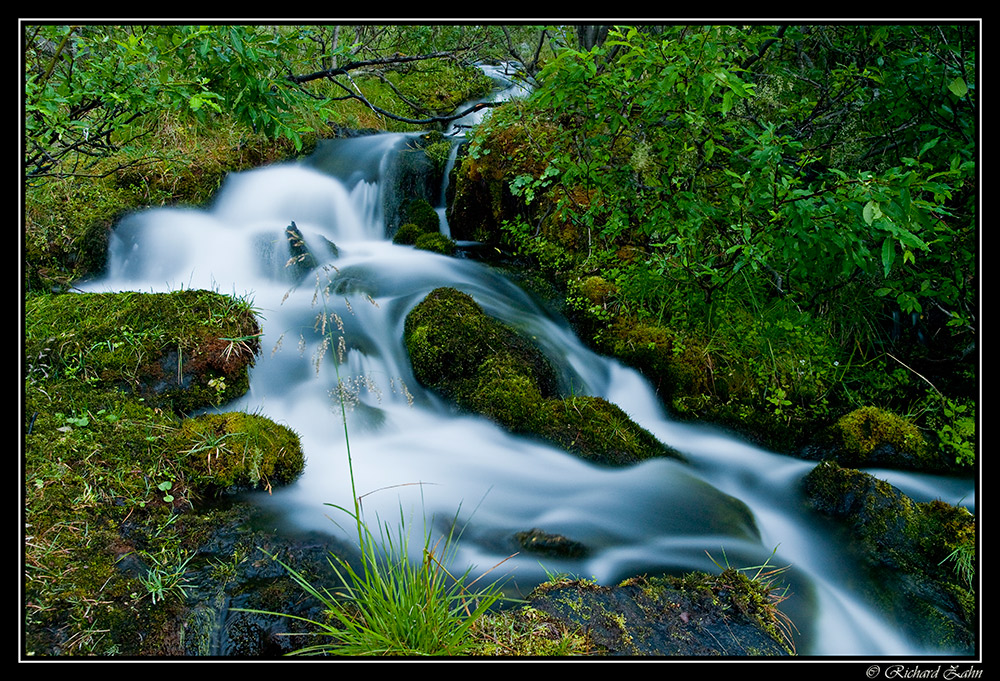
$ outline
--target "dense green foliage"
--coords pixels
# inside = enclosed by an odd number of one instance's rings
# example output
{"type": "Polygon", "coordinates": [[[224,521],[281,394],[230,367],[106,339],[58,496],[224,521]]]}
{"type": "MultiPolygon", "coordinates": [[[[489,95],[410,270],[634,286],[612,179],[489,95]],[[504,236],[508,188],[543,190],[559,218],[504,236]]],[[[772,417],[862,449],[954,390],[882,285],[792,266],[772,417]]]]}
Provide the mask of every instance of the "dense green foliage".
{"type": "MultiPolygon", "coordinates": [[[[768,280],[777,295],[792,296],[801,307],[816,310],[827,291],[858,277],[880,283],[878,296],[891,296],[907,315],[934,305],[946,309],[953,327],[974,325],[972,302],[974,187],[975,42],[972,27],[899,26],[789,28],[772,47],[764,44],[776,34],[772,27],[669,27],[658,33],[628,29],[611,35],[603,47],[587,52],[563,49],[543,72],[534,104],[561,123],[545,141],[552,150],[547,168],[532,183],[558,180],[578,195],[561,197],[559,207],[596,238],[639,240],[653,249],[650,265],[673,288],[702,293],[708,302],[742,271],[768,280]]],[[[525,178],[516,178],[513,184],[524,191],[525,178]]]]}
{"type": "Polygon", "coordinates": [[[359,26],[355,27],[305,26],[144,24],[127,26],[41,24],[25,26],[25,143],[24,167],[26,180],[101,172],[95,169],[98,160],[125,155],[150,143],[145,139],[165,113],[179,114],[201,123],[221,117],[273,139],[286,138],[300,151],[306,138],[332,121],[358,126],[360,113],[342,106],[341,101],[354,98],[368,109],[399,108],[399,120],[448,114],[471,93],[482,94],[490,85],[477,70],[466,69],[460,56],[478,42],[471,27],[447,29],[359,26]]]}
{"type": "MultiPolygon", "coordinates": [[[[947,410],[971,410],[977,318],[976,177],[977,34],[975,25],[877,25],[817,26],[648,26],[611,29],[606,40],[591,49],[560,48],[539,75],[540,85],[528,102],[495,113],[472,142],[468,178],[502,178],[524,208],[501,215],[506,239],[568,282],[571,303],[583,312],[602,350],[634,356],[659,377],[681,364],[686,396],[673,401],[678,412],[700,412],[705,400],[728,405],[723,421],[744,422],[761,406],[781,423],[828,417],[871,402],[934,419],[947,410]],[[741,393],[759,405],[750,410],[732,401],[741,393]]],[[[956,459],[968,463],[971,444],[967,437],[956,449],[956,459]]],[[[946,440],[948,432],[928,425],[946,440]]]]}

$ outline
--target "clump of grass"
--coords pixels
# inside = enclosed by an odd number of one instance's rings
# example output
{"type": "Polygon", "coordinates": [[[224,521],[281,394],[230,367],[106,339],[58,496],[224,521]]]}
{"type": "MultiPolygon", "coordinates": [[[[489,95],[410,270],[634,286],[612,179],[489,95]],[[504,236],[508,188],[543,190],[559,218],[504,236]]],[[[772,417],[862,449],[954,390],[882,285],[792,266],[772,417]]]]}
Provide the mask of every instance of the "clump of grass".
{"type": "Polygon", "coordinates": [[[790,652],[795,653],[794,635],[798,631],[791,619],[778,608],[789,596],[789,587],[780,585],[777,578],[791,566],[777,567],[770,563],[777,551],[777,546],[768,558],[760,565],[738,568],[730,566],[724,551],[722,564],[706,552],[712,562],[723,571],[716,579],[716,585],[725,588],[731,595],[737,608],[745,614],[757,617],[764,628],[771,631],[783,640],[790,652]]]}
{"type": "Polygon", "coordinates": [[[957,577],[971,588],[974,582],[976,570],[975,559],[975,546],[970,543],[963,543],[958,545],[955,549],[939,562],[939,566],[947,562],[952,562],[954,571],[957,577]]]}
{"type": "Polygon", "coordinates": [[[430,655],[451,656],[467,654],[473,647],[472,631],[477,622],[502,596],[494,584],[476,591],[476,579],[468,583],[469,571],[455,578],[444,565],[456,538],[452,533],[434,542],[427,534],[420,561],[409,556],[405,524],[401,522],[395,537],[383,526],[376,537],[363,519],[355,518],[363,538],[360,567],[356,568],[344,559],[331,555],[330,564],[343,585],[332,590],[314,585],[303,575],[285,565],[290,575],[304,591],[322,604],[328,620],[320,621],[286,615],[311,624],[314,631],[305,635],[314,637],[318,642],[296,649],[295,655],[387,656],[395,655],[418,656],[430,655]]]}
{"type": "Polygon", "coordinates": [[[140,576],[139,580],[146,589],[151,598],[153,604],[175,598],[182,600],[186,597],[188,588],[186,575],[188,563],[193,559],[193,555],[185,556],[178,550],[175,556],[170,556],[163,550],[158,556],[143,552],[152,564],[144,576],[140,576]]]}

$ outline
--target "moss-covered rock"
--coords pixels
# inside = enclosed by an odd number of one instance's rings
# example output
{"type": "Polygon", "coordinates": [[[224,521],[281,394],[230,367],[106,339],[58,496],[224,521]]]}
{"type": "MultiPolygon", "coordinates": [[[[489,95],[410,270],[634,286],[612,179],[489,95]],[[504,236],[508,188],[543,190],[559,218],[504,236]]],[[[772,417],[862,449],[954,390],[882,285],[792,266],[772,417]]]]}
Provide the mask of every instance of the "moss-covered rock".
{"type": "Polygon", "coordinates": [[[399,226],[392,238],[393,242],[400,245],[412,245],[419,249],[435,252],[445,255],[453,255],[457,247],[455,241],[449,237],[440,233],[440,219],[436,211],[427,200],[420,199],[414,199],[407,206],[403,218],[405,222],[399,226]]]}
{"type": "Polygon", "coordinates": [[[655,456],[680,456],[639,426],[618,407],[600,398],[584,396],[560,398],[555,373],[545,356],[528,340],[500,322],[486,315],[471,296],[451,288],[441,288],[432,292],[409,313],[405,325],[405,340],[417,380],[468,410],[485,415],[512,432],[536,437],[598,463],[613,465],[629,464],[655,456]]]}
{"type": "Polygon", "coordinates": [[[793,648],[784,633],[782,616],[775,606],[768,586],[749,579],[737,570],[730,569],[716,576],[701,573],[680,578],[637,577],[613,587],[604,587],[580,581],[547,583],[537,588],[528,598],[531,607],[548,615],[567,626],[574,626],[586,632],[593,643],[601,647],[603,654],[615,656],[785,656],[793,654],[793,648]]]}
{"type": "Polygon", "coordinates": [[[433,291],[407,315],[404,328],[405,340],[417,378],[421,383],[458,399],[469,393],[468,384],[491,357],[505,358],[517,365],[522,373],[535,381],[542,396],[553,396],[556,391],[556,378],[553,369],[542,353],[529,341],[498,321],[486,315],[471,296],[452,288],[440,288],[433,291]]]}
{"type": "Polygon", "coordinates": [[[894,618],[912,635],[928,645],[939,646],[944,650],[971,652],[975,643],[975,596],[970,568],[975,552],[975,518],[967,510],[939,502],[917,503],[889,484],[866,473],[827,461],[819,464],[805,477],[804,486],[807,502],[816,511],[841,523],[845,532],[845,543],[851,546],[862,570],[873,573],[870,597],[893,614],[894,618]],[[956,556],[965,556],[965,561],[955,561],[956,556]]]}
{"type": "Polygon", "coordinates": [[[809,458],[832,460],[849,467],[885,467],[906,470],[929,471],[942,471],[954,468],[953,462],[944,457],[936,447],[926,440],[922,432],[912,423],[895,413],[873,406],[866,406],[851,411],[823,430],[802,453],[809,458]]]}
{"type": "Polygon", "coordinates": [[[86,390],[120,390],[178,412],[219,404],[244,393],[248,386],[248,372],[258,352],[260,329],[250,303],[208,291],[182,290],[170,293],[150,294],[131,292],[101,294],[94,293],[29,296],[25,302],[25,351],[29,376],[54,380],[66,379],[86,390]]]}
{"type": "Polygon", "coordinates": [[[454,254],[457,248],[454,240],[440,233],[425,233],[416,238],[414,245],[417,249],[434,252],[449,256],[454,254]]]}
{"type": "Polygon", "coordinates": [[[404,211],[404,215],[406,222],[414,224],[422,231],[426,233],[440,232],[440,218],[437,212],[427,199],[411,199],[406,205],[404,211]]]}
{"type": "Polygon", "coordinates": [[[426,234],[425,230],[413,222],[408,222],[401,225],[392,238],[393,243],[400,245],[413,245],[420,236],[426,234]]]}
{"type": "Polygon", "coordinates": [[[910,461],[926,456],[927,445],[919,430],[898,415],[870,406],[857,409],[840,418],[834,426],[832,434],[838,448],[838,458],[843,465],[868,465],[910,461]]]}
{"type": "Polygon", "coordinates": [[[529,530],[515,533],[514,538],[522,551],[558,558],[584,558],[588,553],[587,547],[581,543],[559,534],[548,533],[536,528],[529,530]]]}
{"type": "Polygon", "coordinates": [[[201,489],[215,493],[240,491],[252,489],[267,489],[288,484],[300,475],[304,467],[304,458],[298,437],[293,431],[262,416],[240,412],[220,413],[184,419],[171,438],[171,446],[191,472],[191,480],[201,489]]]}

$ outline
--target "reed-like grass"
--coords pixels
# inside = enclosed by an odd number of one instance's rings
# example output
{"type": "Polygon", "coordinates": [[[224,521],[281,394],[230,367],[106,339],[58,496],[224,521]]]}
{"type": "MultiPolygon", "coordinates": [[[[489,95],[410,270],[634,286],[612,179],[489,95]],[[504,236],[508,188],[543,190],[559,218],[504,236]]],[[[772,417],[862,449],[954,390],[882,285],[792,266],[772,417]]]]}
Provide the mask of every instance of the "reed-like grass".
{"type": "Polygon", "coordinates": [[[475,624],[501,597],[499,589],[492,584],[477,590],[475,580],[469,581],[469,571],[456,577],[445,567],[457,538],[452,532],[434,541],[429,533],[425,534],[421,559],[410,556],[406,526],[402,519],[394,532],[386,525],[379,524],[378,535],[374,534],[363,519],[355,517],[362,536],[360,564],[357,568],[344,558],[330,555],[330,563],[341,584],[331,590],[311,583],[306,577],[285,565],[290,575],[304,591],[322,604],[327,620],[321,621],[287,615],[310,624],[311,633],[302,634],[314,641],[295,650],[294,655],[377,656],[454,656],[468,653],[473,643],[470,633],[475,624]]]}

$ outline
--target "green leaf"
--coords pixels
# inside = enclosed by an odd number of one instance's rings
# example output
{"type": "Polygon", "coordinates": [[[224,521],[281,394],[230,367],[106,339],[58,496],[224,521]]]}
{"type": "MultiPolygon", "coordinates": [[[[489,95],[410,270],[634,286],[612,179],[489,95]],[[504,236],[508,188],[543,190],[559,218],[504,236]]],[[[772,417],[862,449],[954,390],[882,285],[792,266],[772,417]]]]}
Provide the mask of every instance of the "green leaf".
{"type": "Polygon", "coordinates": [[[903,228],[899,228],[894,231],[901,244],[908,247],[923,250],[928,250],[928,245],[916,235],[909,231],[903,228]]]}
{"type": "Polygon", "coordinates": [[[963,78],[957,77],[948,84],[948,89],[959,98],[964,98],[969,90],[963,78]]]}
{"type": "Polygon", "coordinates": [[[884,275],[887,279],[894,261],[895,255],[894,241],[891,237],[887,237],[883,242],[882,251],[882,262],[884,275]]]}
{"type": "Polygon", "coordinates": [[[923,144],[918,154],[918,158],[922,156],[925,152],[936,146],[940,139],[941,138],[937,137],[923,144]]]}
{"type": "Polygon", "coordinates": [[[867,225],[872,225],[875,219],[881,216],[881,212],[877,204],[874,200],[870,200],[863,208],[863,218],[867,225]]]}

